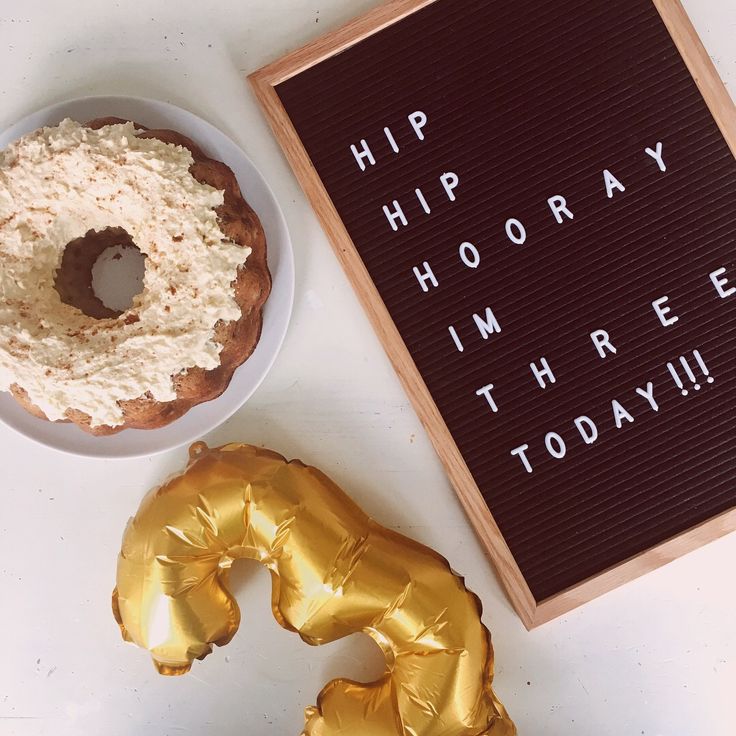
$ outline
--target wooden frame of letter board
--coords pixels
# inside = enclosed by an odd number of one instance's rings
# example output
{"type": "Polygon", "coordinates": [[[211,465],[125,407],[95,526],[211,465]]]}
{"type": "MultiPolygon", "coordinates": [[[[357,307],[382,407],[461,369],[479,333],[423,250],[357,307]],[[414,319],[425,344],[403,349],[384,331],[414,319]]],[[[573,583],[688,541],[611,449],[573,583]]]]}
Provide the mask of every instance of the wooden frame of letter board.
{"type": "MultiPolygon", "coordinates": [[[[487,550],[514,606],[528,629],[539,626],[612,589],[683,555],[736,529],[736,508],[726,512],[589,579],[543,601],[535,600],[393,321],[277,94],[278,85],[408,16],[437,0],[391,0],[346,25],[252,74],[249,81],[285,154],[335,250],[439,455],[475,529],[487,550]]],[[[696,82],[725,139],[736,157],[736,108],[679,0],[652,0],[696,82]]]]}

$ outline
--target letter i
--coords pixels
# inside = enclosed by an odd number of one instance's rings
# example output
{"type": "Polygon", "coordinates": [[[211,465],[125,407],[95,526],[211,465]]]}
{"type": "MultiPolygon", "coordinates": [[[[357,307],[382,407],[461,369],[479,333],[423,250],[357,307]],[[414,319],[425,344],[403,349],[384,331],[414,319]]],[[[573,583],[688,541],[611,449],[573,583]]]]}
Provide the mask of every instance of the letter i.
{"type": "Polygon", "coordinates": [[[423,209],[426,214],[431,214],[431,209],[421,189],[417,188],[415,191],[417,198],[423,209]]]}
{"type": "Polygon", "coordinates": [[[458,351],[462,353],[465,349],[463,344],[454,326],[451,326],[448,328],[458,351]]]}
{"type": "Polygon", "coordinates": [[[389,127],[384,127],[384,133],[394,153],[398,154],[400,150],[398,145],[389,127]]]}

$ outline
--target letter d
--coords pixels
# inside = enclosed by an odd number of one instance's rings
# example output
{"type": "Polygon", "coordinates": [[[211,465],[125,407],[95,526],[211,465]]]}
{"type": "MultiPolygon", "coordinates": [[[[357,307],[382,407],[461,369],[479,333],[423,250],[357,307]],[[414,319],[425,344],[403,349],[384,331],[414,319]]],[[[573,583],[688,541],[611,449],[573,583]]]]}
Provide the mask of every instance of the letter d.
{"type": "Polygon", "coordinates": [[[576,418],[574,423],[581,435],[587,445],[591,445],[595,443],[599,436],[598,430],[596,424],[588,416],[581,416],[576,418]]]}

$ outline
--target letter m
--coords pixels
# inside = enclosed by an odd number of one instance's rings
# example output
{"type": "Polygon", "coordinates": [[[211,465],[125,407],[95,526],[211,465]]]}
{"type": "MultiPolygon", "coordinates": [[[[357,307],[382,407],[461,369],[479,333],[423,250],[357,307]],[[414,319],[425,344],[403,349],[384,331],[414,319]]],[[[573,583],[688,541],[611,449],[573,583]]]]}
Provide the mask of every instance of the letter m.
{"type": "Polygon", "coordinates": [[[486,340],[492,335],[496,333],[501,333],[501,327],[491,308],[490,307],[485,309],[485,319],[478,314],[474,314],[473,318],[478,329],[482,337],[486,340]]]}

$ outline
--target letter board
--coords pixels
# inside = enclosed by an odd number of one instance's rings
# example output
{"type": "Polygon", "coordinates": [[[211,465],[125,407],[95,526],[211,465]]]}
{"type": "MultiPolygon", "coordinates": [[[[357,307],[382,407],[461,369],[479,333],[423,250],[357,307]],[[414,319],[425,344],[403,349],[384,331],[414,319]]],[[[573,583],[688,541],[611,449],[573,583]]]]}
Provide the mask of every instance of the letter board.
{"type": "Polygon", "coordinates": [[[525,625],[533,627],[736,527],[736,389],[734,329],[736,308],[736,183],[734,106],[678,1],[653,0],[417,0],[390,3],[254,74],[250,81],[285,152],[318,214],[525,625]]]}

